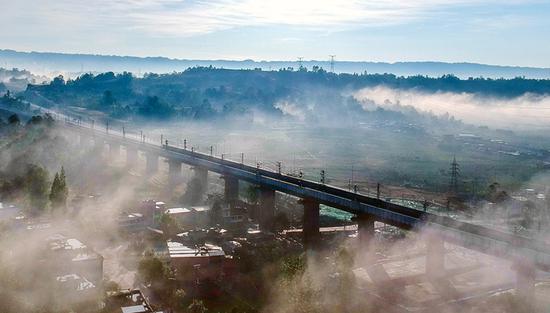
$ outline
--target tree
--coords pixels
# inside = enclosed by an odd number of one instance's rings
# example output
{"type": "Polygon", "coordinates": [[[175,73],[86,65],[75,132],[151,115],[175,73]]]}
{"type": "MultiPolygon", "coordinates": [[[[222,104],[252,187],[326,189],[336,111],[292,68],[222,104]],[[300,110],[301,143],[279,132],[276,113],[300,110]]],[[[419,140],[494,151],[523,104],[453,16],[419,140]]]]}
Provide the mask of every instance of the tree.
{"type": "Polygon", "coordinates": [[[249,203],[254,205],[258,203],[259,198],[258,191],[258,187],[255,185],[249,185],[247,189],[246,190],[246,198],[248,202],[249,203]]]}
{"type": "Polygon", "coordinates": [[[149,118],[164,119],[172,117],[175,112],[174,108],[170,105],[162,101],[156,96],[148,96],[142,106],[138,109],[138,113],[141,115],[149,118]]]}
{"type": "Polygon", "coordinates": [[[30,203],[31,209],[31,213],[36,215],[42,212],[45,208],[47,204],[48,200],[48,172],[43,168],[39,166],[35,165],[31,165],[26,173],[26,181],[27,191],[30,203]]]}
{"type": "Polygon", "coordinates": [[[274,222],[274,226],[276,230],[281,231],[289,228],[290,226],[290,221],[286,214],[283,212],[278,212],[275,217],[274,222]]]}
{"type": "Polygon", "coordinates": [[[152,284],[159,283],[163,281],[167,273],[165,266],[162,261],[158,258],[151,254],[147,254],[138,264],[138,275],[141,282],[152,284]]]}
{"type": "Polygon", "coordinates": [[[186,304],[187,294],[184,289],[177,288],[174,292],[172,296],[171,305],[173,307],[177,310],[180,311],[184,311],[186,307],[186,304]]]}
{"type": "Polygon", "coordinates": [[[175,236],[178,232],[180,228],[177,221],[167,213],[163,213],[161,216],[160,221],[160,226],[166,238],[171,238],[175,236]]]}
{"type": "Polygon", "coordinates": [[[109,90],[108,90],[103,93],[103,96],[100,102],[100,107],[106,108],[104,107],[110,107],[116,104],[116,100],[113,95],[113,93],[109,90]]]}
{"type": "Polygon", "coordinates": [[[52,184],[50,193],[49,198],[52,204],[52,208],[57,209],[62,208],[62,209],[66,208],[66,202],[68,194],[68,189],[66,183],[66,178],[63,166],[60,173],[56,173],[52,184]]]}
{"type": "Polygon", "coordinates": [[[20,123],[20,119],[18,115],[17,114],[13,114],[8,117],[8,123],[11,125],[19,125],[20,123]]]}
{"type": "Polygon", "coordinates": [[[206,313],[208,310],[204,304],[202,300],[193,299],[192,303],[187,308],[189,313],[206,313]]]}
{"type": "Polygon", "coordinates": [[[138,267],[137,280],[146,284],[150,284],[151,289],[155,296],[163,303],[167,303],[173,300],[174,290],[174,285],[173,272],[169,266],[163,262],[151,252],[147,252],[142,260],[139,262],[138,267]]]}

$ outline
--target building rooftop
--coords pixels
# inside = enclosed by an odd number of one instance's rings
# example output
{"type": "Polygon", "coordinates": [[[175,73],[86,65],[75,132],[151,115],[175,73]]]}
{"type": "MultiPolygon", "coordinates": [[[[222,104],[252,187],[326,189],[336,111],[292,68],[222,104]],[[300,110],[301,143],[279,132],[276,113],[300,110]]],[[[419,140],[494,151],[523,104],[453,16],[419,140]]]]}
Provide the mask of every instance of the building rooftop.
{"type": "Polygon", "coordinates": [[[150,312],[150,311],[145,305],[141,304],[139,305],[129,306],[125,307],[121,307],[121,309],[122,313],[143,313],[150,312]]]}
{"type": "Polygon", "coordinates": [[[57,250],[71,250],[86,249],[87,247],[82,242],[77,239],[73,238],[68,238],[63,235],[59,234],[55,234],[47,238],[47,240],[49,243],[50,249],[54,251],[57,250]]]}
{"type": "Polygon", "coordinates": [[[184,208],[170,208],[165,211],[166,214],[177,214],[190,213],[191,211],[190,209],[184,208]]]}
{"type": "Polygon", "coordinates": [[[154,312],[150,306],[147,302],[141,291],[136,289],[137,290],[127,290],[115,292],[108,293],[108,299],[107,297],[105,312],[112,313],[152,313],[154,312]]]}
{"type": "Polygon", "coordinates": [[[55,234],[45,238],[49,249],[53,252],[70,252],[71,261],[80,261],[97,259],[102,257],[79,240],[74,238],[70,238],[65,236],[61,234],[55,234]]]}
{"type": "Polygon", "coordinates": [[[210,244],[205,244],[199,247],[190,247],[178,242],[168,241],[167,244],[170,258],[188,258],[207,257],[226,256],[222,248],[218,246],[210,244]]]}
{"type": "Polygon", "coordinates": [[[64,286],[64,287],[69,288],[74,291],[83,291],[93,289],[97,287],[91,282],[85,278],[80,276],[76,274],[66,274],[68,275],[64,275],[56,277],[56,281],[64,286]]]}
{"type": "Polygon", "coordinates": [[[208,206],[195,206],[191,208],[193,209],[192,210],[196,211],[197,212],[205,212],[210,210],[210,207],[208,206]]]}

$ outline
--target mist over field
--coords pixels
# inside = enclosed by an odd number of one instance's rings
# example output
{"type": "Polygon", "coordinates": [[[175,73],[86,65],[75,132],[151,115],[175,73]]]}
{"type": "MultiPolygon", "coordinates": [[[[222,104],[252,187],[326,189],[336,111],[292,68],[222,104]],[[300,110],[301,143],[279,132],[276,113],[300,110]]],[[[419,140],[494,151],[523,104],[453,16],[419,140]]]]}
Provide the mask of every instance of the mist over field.
{"type": "MultiPolygon", "coordinates": [[[[265,188],[243,181],[237,188],[237,201],[227,199],[225,176],[209,172],[205,180],[199,169],[182,163],[174,177],[174,160],[136,151],[134,163],[130,162],[131,150],[104,140],[98,134],[117,136],[163,149],[179,148],[330,186],[387,203],[402,205],[421,215],[467,223],[545,245],[550,240],[544,231],[550,222],[548,215],[550,140],[547,136],[550,86],[549,80],[521,78],[505,79],[411,76],[333,73],[318,67],[270,71],[194,67],[181,72],[142,75],[109,72],[48,79],[23,70],[3,70],[0,107],[0,201],[8,208],[19,207],[18,215],[0,224],[0,267],[0,295],[8,300],[0,305],[0,312],[70,312],[85,305],[68,293],[58,296],[61,281],[74,279],[96,291],[87,301],[100,313],[119,312],[126,293],[139,292],[157,310],[169,308],[176,312],[248,312],[275,313],[298,312],[361,312],[433,310],[440,312],[518,312],[527,307],[516,277],[531,277],[531,266],[524,270],[516,261],[485,254],[482,248],[469,249],[469,241],[444,242],[429,220],[408,230],[372,220],[372,236],[366,241],[357,214],[319,205],[319,225],[324,228],[318,248],[309,247],[305,238],[305,201],[279,192],[274,201],[273,231],[266,231],[261,224],[265,188]],[[87,271],[53,277],[63,272],[48,250],[68,238],[101,260],[101,279],[89,280],[87,271]],[[210,258],[223,252],[223,262],[182,264],[177,247],[197,258],[210,258]],[[430,269],[433,245],[441,243],[443,268],[430,269]],[[191,222],[174,217],[171,212],[201,212],[203,206],[208,214],[191,222]],[[72,132],[77,127],[93,128],[97,135],[85,136],[72,132]],[[230,228],[233,217],[243,223],[239,229],[230,228]],[[36,258],[41,260],[34,273],[30,271],[36,258]],[[29,272],[36,276],[40,284],[33,285],[29,272]],[[150,217],[151,204],[158,216],[150,217]],[[158,167],[150,172],[151,161],[158,167]]],[[[537,271],[537,309],[544,310],[549,304],[544,300],[546,277],[537,271]]],[[[140,303],[126,299],[125,306],[140,303]]]]}
{"type": "Polygon", "coordinates": [[[415,90],[400,90],[381,86],[373,88],[366,88],[355,92],[354,96],[363,103],[365,109],[380,107],[398,111],[405,111],[412,108],[425,114],[446,115],[451,116],[466,123],[494,128],[529,131],[536,130],[543,130],[547,128],[550,117],[547,113],[550,108],[550,95],[527,93],[513,98],[500,98],[489,95],[467,93],[439,92],[431,93],[415,90]]]}
{"type": "Polygon", "coordinates": [[[550,123],[550,1],[439,0],[0,0],[0,313],[550,313],[550,123]]]}

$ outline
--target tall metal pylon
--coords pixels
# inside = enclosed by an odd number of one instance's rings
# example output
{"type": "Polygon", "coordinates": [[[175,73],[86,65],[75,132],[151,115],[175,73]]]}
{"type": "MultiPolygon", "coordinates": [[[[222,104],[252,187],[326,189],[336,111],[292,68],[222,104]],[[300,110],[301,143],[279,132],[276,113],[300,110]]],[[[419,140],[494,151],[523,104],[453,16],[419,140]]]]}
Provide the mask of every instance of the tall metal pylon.
{"type": "Polygon", "coordinates": [[[329,55],[330,59],[330,72],[334,73],[334,63],[335,63],[334,59],[336,55],[329,55]]]}
{"type": "Polygon", "coordinates": [[[460,169],[455,156],[453,156],[453,160],[451,164],[450,187],[450,191],[454,193],[457,193],[458,189],[458,178],[460,174],[460,169]]]}
{"type": "Polygon", "coordinates": [[[298,65],[299,65],[298,69],[301,70],[303,67],[303,57],[297,57],[298,61],[298,65]]]}

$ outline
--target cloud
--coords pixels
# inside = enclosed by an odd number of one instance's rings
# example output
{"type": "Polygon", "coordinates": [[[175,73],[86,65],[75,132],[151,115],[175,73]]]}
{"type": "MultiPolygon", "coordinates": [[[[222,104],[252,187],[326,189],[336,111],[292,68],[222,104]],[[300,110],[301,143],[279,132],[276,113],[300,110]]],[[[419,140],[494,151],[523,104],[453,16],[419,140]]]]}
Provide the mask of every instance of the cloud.
{"type": "Polygon", "coordinates": [[[399,90],[381,86],[372,88],[365,88],[355,93],[354,97],[362,102],[365,108],[369,109],[373,105],[392,108],[401,107],[412,107],[421,112],[430,112],[437,115],[448,114],[468,123],[487,126],[521,130],[530,129],[547,129],[550,122],[550,96],[544,95],[525,94],[518,97],[507,99],[499,99],[467,93],[440,92],[430,93],[413,90],[399,90]]]}
{"type": "Polygon", "coordinates": [[[479,0],[410,0],[406,1],[390,0],[350,0],[346,1],[330,0],[213,0],[209,1],[201,0],[188,1],[176,0],[121,0],[117,1],[101,0],[86,2],[67,0],[48,0],[37,3],[29,0],[23,0],[16,4],[7,3],[7,12],[15,13],[19,16],[23,15],[66,25],[98,27],[102,25],[115,26],[120,29],[145,32],[159,36],[170,36],[187,37],[240,27],[283,26],[299,27],[325,31],[336,31],[358,27],[400,24],[427,17],[449,7],[460,5],[473,5],[488,2],[479,0]]]}

